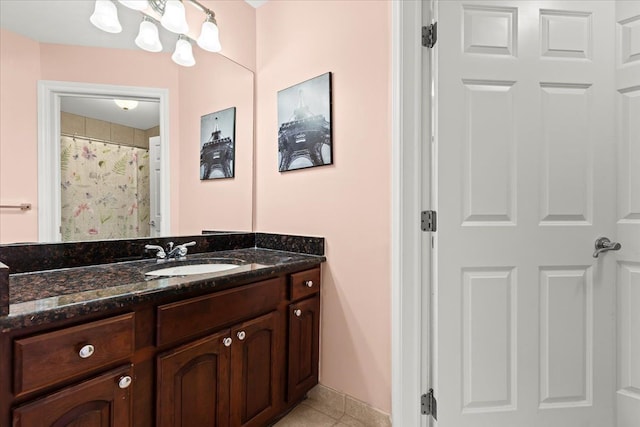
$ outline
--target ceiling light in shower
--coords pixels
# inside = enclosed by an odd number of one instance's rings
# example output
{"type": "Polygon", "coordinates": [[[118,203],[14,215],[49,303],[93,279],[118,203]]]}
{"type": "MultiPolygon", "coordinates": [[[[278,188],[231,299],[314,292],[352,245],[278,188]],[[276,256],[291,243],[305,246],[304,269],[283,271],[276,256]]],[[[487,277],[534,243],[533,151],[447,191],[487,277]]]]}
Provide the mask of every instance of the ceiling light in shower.
{"type": "Polygon", "coordinates": [[[114,102],[117,106],[126,111],[135,109],[138,105],[139,102],[137,100],[123,99],[125,100],[119,99],[114,99],[114,102]]]}
{"type": "Polygon", "coordinates": [[[189,30],[189,28],[186,19],[186,12],[183,3],[179,0],[167,0],[164,7],[164,12],[161,19],[161,23],[163,27],[172,32],[179,34],[186,34],[189,30]]]}
{"type": "Polygon", "coordinates": [[[122,31],[122,27],[118,19],[116,5],[110,0],[96,0],[94,11],[90,18],[90,22],[98,28],[106,32],[113,33],[119,33],[122,31]]]}
{"type": "Polygon", "coordinates": [[[208,14],[206,20],[203,22],[200,35],[197,41],[198,46],[205,50],[212,52],[221,52],[221,46],[219,38],[219,30],[217,24],[212,14],[208,14]]]}
{"type": "Polygon", "coordinates": [[[188,38],[184,35],[180,35],[176,44],[175,50],[172,56],[172,60],[176,63],[182,66],[189,67],[195,65],[195,59],[192,50],[192,46],[188,38]]]}
{"type": "Polygon", "coordinates": [[[140,24],[139,31],[134,43],[140,48],[150,52],[160,52],[163,48],[159,38],[158,28],[154,22],[149,18],[145,16],[140,24]]]}

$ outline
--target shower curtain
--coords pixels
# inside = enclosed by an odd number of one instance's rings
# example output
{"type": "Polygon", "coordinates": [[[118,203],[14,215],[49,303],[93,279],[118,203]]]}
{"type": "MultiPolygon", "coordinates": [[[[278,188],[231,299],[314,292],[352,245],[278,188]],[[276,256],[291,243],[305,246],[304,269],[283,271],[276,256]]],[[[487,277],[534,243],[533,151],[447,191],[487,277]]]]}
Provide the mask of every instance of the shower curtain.
{"type": "Polygon", "coordinates": [[[61,225],[62,241],[69,241],[142,237],[150,235],[149,218],[150,197],[149,192],[149,150],[102,142],[95,142],[79,137],[61,136],[61,225]]]}

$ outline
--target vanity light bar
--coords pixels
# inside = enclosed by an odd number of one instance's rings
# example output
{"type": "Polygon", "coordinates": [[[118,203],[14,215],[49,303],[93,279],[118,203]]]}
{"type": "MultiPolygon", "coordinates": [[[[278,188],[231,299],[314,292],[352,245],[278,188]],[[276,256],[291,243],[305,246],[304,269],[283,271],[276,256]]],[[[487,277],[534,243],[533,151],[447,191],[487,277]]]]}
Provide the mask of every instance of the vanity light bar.
{"type": "MultiPolygon", "coordinates": [[[[215,13],[196,0],[118,0],[122,4],[129,8],[140,11],[143,16],[138,35],[135,40],[135,44],[141,49],[151,52],[158,52],[162,50],[162,45],[159,38],[158,29],[158,23],[166,29],[179,35],[175,50],[172,56],[173,61],[180,65],[189,67],[195,65],[195,60],[191,51],[192,39],[186,35],[189,30],[184,11],[184,1],[189,3],[206,15],[198,38],[195,43],[204,50],[216,53],[222,50],[219,38],[219,31],[215,17],[215,13]],[[150,8],[161,17],[160,21],[143,10],[150,8]]],[[[117,10],[112,0],[96,0],[96,9],[90,19],[93,24],[104,31],[111,32],[118,32],[122,31],[117,15],[117,10]],[[104,24],[106,21],[109,25],[104,24]]]]}

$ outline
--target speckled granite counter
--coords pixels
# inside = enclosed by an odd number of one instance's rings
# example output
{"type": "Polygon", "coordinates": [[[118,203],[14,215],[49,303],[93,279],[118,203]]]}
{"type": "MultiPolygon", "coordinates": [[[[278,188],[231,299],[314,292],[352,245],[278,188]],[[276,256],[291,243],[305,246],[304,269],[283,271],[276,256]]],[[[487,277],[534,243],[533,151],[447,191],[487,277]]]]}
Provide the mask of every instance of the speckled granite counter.
{"type": "MultiPolygon", "coordinates": [[[[16,273],[8,275],[9,289],[9,315],[0,316],[0,331],[46,324],[89,314],[116,310],[161,298],[184,294],[226,289],[279,274],[292,272],[316,266],[325,261],[325,257],[319,253],[318,248],[324,252],[324,239],[313,238],[310,242],[318,247],[312,251],[317,254],[300,253],[255,247],[213,251],[188,255],[186,261],[168,261],[160,264],[154,259],[150,259],[16,273]],[[220,272],[176,277],[165,277],[145,276],[146,272],[155,269],[191,263],[219,263],[221,258],[226,263],[239,264],[238,268],[220,272]]],[[[292,236],[261,235],[260,239],[265,240],[265,236],[271,236],[266,240],[288,242],[292,236]]],[[[284,249],[293,249],[286,246],[280,246],[284,249]]],[[[6,273],[6,267],[0,273],[6,273]]]]}

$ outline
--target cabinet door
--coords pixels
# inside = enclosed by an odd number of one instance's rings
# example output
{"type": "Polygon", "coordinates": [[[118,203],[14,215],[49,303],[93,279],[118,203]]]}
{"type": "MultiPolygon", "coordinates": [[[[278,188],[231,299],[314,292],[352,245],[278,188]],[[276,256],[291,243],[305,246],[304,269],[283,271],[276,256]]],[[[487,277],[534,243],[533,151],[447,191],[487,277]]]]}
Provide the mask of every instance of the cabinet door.
{"type": "Polygon", "coordinates": [[[157,426],[162,427],[194,426],[203,427],[229,427],[229,379],[231,338],[228,330],[221,332],[182,346],[158,356],[157,361],[157,426]]]}
{"type": "Polygon", "coordinates": [[[131,366],[129,365],[67,388],[43,398],[16,408],[13,413],[13,427],[127,427],[131,425],[131,400],[130,396],[131,372],[131,366]]]}
{"type": "Polygon", "coordinates": [[[319,327],[320,305],[319,295],[311,298],[289,305],[289,332],[288,367],[288,378],[287,399],[290,403],[303,397],[305,393],[318,383],[319,345],[319,327]]]}
{"type": "Polygon", "coordinates": [[[262,426],[275,415],[279,409],[282,398],[280,398],[282,364],[284,352],[283,345],[283,330],[278,312],[273,312],[244,323],[232,329],[232,337],[234,341],[232,347],[231,390],[231,426],[262,426]]]}

